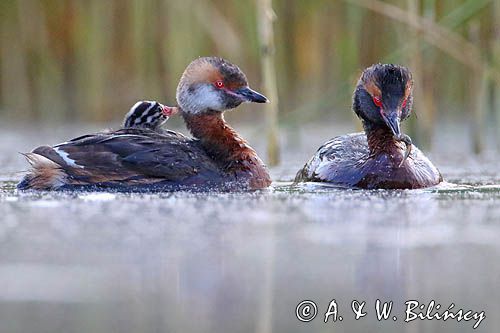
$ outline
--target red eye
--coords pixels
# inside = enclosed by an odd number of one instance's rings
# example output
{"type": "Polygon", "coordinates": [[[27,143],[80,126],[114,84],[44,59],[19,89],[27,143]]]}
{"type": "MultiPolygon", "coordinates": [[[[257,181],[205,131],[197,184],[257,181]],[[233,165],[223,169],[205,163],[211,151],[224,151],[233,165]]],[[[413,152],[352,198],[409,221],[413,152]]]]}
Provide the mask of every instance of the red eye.
{"type": "Polygon", "coordinates": [[[380,97],[376,96],[374,96],[373,99],[374,104],[378,107],[381,107],[382,106],[382,102],[380,97]]]}
{"type": "Polygon", "coordinates": [[[215,86],[220,89],[221,88],[225,87],[224,86],[224,85],[223,81],[219,80],[215,82],[215,86]]]}
{"type": "Polygon", "coordinates": [[[401,107],[404,108],[406,107],[407,103],[407,99],[405,99],[402,104],[401,107]]]}

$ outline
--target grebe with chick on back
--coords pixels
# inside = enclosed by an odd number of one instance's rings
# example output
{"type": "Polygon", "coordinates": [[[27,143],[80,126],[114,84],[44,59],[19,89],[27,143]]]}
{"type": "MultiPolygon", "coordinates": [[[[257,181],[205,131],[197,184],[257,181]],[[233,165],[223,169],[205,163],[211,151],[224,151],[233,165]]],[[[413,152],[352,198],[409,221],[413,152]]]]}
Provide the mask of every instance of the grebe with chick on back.
{"type": "Polygon", "coordinates": [[[223,116],[224,111],[235,108],[245,102],[264,103],[268,102],[267,98],[249,87],[245,74],[235,65],[221,58],[215,57],[203,57],[195,60],[186,68],[179,82],[176,95],[180,113],[194,138],[188,138],[175,132],[161,133],[141,128],[124,128],[114,132],[85,135],[54,146],[42,146],[25,155],[31,165],[31,169],[18,185],[18,189],[56,190],[63,189],[120,190],[131,191],[166,191],[183,189],[190,190],[235,190],[258,189],[267,187],[272,183],[266,167],[253,148],[226,123],[223,116]]]}

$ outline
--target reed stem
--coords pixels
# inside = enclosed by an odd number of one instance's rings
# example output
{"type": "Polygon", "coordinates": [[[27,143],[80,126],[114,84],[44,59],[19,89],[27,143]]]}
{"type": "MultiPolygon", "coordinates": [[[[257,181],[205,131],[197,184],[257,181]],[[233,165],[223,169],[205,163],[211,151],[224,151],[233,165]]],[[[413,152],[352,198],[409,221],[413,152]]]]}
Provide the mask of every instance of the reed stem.
{"type": "MultiPolygon", "coordinates": [[[[492,51],[493,67],[498,71],[500,71],[500,1],[494,1],[493,6],[493,34],[492,51]]],[[[500,82],[494,82],[494,98],[493,102],[494,110],[494,126],[497,145],[497,150],[500,150],[500,82]]]]}
{"type": "Polygon", "coordinates": [[[266,115],[267,119],[266,124],[267,128],[268,156],[268,165],[273,166],[278,165],[280,150],[279,139],[278,116],[278,97],[276,79],[276,73],[274,59],[275,51],[273,26],[276,16],[272,8],[272,0],[257,0],[257,12],[258,28],[261,53],[261,63],[264,91],[270,101],[266,115]]]}
{"type": "MultiPolygon", "coordinates": [[[[471,120],[473,152],[479,154],[483,152],[485,144],[485,138],[487,131],[485,120],[487,93],[489,80],[486,70],[479,69],[474,71],[472,80],[470,82],[471,85],[469,89],[471,94],[470,98],[471,104],[471,108],[470,106],[472,120],[471,120]]],[[[478,20],[474,20],[469,23],[469,38],[473,43],[478,44],[480,43],[480,23],[478,20]]]]}

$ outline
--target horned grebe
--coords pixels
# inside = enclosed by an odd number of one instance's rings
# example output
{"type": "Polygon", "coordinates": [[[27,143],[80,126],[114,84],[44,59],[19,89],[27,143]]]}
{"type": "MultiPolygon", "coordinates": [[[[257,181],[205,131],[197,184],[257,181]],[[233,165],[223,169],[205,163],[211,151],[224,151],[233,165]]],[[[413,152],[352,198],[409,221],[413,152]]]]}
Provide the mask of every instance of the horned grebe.
{"type": "Polygon", "coordinates": [[[253,149],[224,121],[223,111],[235,108],[244,102],[264,103],[268,101],[266,97],[250,89],[245,75],[238,67],[221,58],[213,57],[195,59],[184,71],[177,89],[177,100],[181,114],[194,138],[189,138],[173,132],[162,134],[139,128],[125,128],[109,133],[100,133],[87,135],[53,146],[42,146],[25,155],[32,166],[30,171],[18,185],[18,189],[40,189],[44,190],[65,189],[114,189],[130,191],[154,190],[163,191],[182,189],[215,189],[228,190],[259,189],[269,186],[271,181],[266,167],[253,149]]]}
{"type": "Polygon", "coordinates": [[[413,83],[410,71],[406,68],[396,65],[378,64],[365,69],[359,80],[353,96],[353,110],[362,121],[365,133],[350,134],[334,138],[324,144],[296,175],[295,182],[326,182],[346,187],[373,189],[411,189],[428,187],[438,184],[443,180],[439,171],[424,155],[419,149],[413,146],[409,137],[401,133],[400,122],[406,119],[410,114],[413,100],[412,93],[413,83]]]}

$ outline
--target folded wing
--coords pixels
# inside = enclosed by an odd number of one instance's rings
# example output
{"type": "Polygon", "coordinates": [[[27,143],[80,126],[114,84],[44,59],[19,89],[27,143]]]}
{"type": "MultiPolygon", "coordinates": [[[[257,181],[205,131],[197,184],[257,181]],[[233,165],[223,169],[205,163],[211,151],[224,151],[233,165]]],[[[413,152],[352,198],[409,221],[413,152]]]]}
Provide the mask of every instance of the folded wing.
{"type": "Polygon", "coordinates": [[[20,184],[20,188],[52,189],[64,185],[89,185],[93,184],[110,186],[117,185],[166,184],[170,183],[178,185],[195,183],[202,178],[216,179],[220,172],[218,167],[208,155],[198,146],[197,142],[187,138],[177,133],[169,131],[160,134],[149,130],[131,128],[108,133],[100,133],[79,137],[67,142],[56,145],[52,147],[44,146],[36,148],[27,156],[33,169],[20,184]],[[50,179],[52,174],[57,175],[58,179],[50,179]]]}

